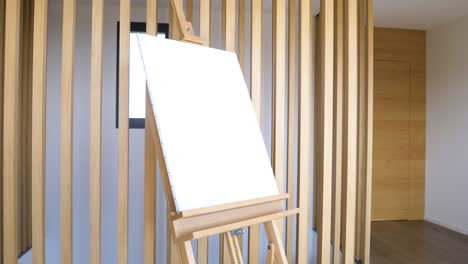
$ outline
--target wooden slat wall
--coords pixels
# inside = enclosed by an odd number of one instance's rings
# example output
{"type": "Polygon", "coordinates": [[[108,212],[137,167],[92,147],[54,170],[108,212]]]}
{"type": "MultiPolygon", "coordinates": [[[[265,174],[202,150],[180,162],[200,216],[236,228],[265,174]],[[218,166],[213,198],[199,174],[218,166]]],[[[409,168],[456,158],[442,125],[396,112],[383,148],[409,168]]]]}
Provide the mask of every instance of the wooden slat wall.
{"type": "Polygon", "coordinates": [[[118,238],[117,255],[119,264],[124,264],[128,263],[128,188],[129,166],[129,59],[130,37],[130,12],[131,7],[130,0],[120,0],[120,8],[119,57],[119,121],[118,119],[119,126],[118,137],[119,147],[118,170],[118,238]]]}
{"type": "MultiPolygon", "coordinates": [[[[145,129],[145,163],[144,196],[144,263],[147,264],[155,263],[156,259],[156,175],[157,155],[149,129],[145,129]]],[[[157,13],[158,9],[157,0],[147,0],[146,13],[146,30],[148,35],[156,35],[158,30],[157,13]]],[[[145,128],[149,128],[149,113],[147,113],[145,120],[145,128]]]]}
{"type": "Polygon", "coordinates": [[[321,0],[321,28],[320,32],[321,36],[321,89],[322,93],[321,104],[321,108],[322,130],[320,143],[316,141],[316,144],[322,144],[321,149],[321,161],[322,173],[319,188],[320,200],[322,203],[319,208],[318,231],[318,240],[317,263],[330,263],[330,245],[331,233],[332,181],[333,139],[334,77],[334,1],[326,0],[321,0]]]}
{"type": "Polygon", "coordinates": [[[297,181],[298,183],[298,206],[301,210],[297,222],[297,252],[296,259],[297,263],[307,263],[309,250],[308,244],[309,236],[309,202],[310,198],[309,191],[310,167],[310,158],[311,114],[311,73],[312,69],[311,54],[311,2],[307,0],[300,0],[299,11],[299,142],[298,144],[299,148],[298,167],[299,173],[297,181]]]}
{"type": "Polygon", "coordinates": [[[76,0],[65,0],[63,8],[62,54],[61,107],[61,136],[60,159],[60,196],[61,230],[61,263],[67,264],[73,262],[72,247],[73,236],[72,213],[73,197],[72,193],[73,187],[73,98],[73,82],[74,60],[75,27],[76,9],[76,0]]]}
{"type": "Polygon", "coordinates": [[[19,92],[20,88],[19,73],[20,62],[19,58],[20,46],[20,2],[16,0],[6,0],[5,23],[9,26],[5,28],[4,81],[4,94],[3,141],[3,175],[7,175],[10,177],[4,177],[3,186],[3,239],[9,243],[3,243],[3,262],[8,264],[17,263],[18,227],[18,164],[19,120],[19,92]]]}
{"type": "MultiPolygon", "coordinates": [[[[296,120],[295,116],[296,110],[296,57],[297,53],[296,48],[297,40],[296,42],[297,32],[296,19],[297,9],[295,0],[290,0],[288,6],[288,83],[288,118],[287,156],[287,192],[293,195],[295,188],[295,173],[294,168],[295,162],[295,147],[296,129],[295,131],[296,120]]],[[[294,227],[294,217],[289,217],[287,220],[285,246],[288,262],[293,264],[293,259],[294,251],[293,253],[294,227]]],[[[293,199],[288,199],[287,204],[287,209],[293,209],[295,204],[293,199]]]]}
{"type": "MultiPolygon", "coordinates": [[[[252,104],[257,115],[258,122],[261,124],[262,99],[262,26],[263,0],[258,0],[256,1],[251,1],[251,77],[250,84],[252,104]]],[[[259,262],[259,225],[249,227],[248,254],[248,263],[255,264],[259,262]]]]}
{"type": "Polygon", "coordinates": [[[92,51],[91,56],[91,85],[90,98],[91,102],[90,117],[90,173],[89,177],[90,189],[90,264],[101,264],[101,179],[101,161],[102,127],[101,123],[102,117],[102,76],[103,60],[102,56],[103,46],[104,1],[105,0],[94,0],[92,3],[92,32],[91,47],[92,51]]]}

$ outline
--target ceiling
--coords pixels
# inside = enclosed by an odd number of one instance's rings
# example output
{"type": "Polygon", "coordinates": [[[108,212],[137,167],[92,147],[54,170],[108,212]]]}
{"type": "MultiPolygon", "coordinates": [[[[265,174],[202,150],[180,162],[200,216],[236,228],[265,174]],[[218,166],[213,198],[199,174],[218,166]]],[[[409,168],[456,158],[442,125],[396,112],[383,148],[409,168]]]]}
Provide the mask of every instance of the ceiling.
{"type": "Polygon", "coordinates": [[[468,14],[468,0],[374,0],[374,15],[375,25],[381,27],[388,27],[427,30],[442,25],[447,24],[468,14]]]}

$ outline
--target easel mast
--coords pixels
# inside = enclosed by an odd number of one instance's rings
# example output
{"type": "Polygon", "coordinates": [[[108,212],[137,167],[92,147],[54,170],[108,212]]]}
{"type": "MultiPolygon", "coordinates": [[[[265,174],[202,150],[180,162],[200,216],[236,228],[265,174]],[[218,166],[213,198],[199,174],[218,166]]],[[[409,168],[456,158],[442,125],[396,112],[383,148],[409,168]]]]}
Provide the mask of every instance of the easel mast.
{"type": "MultiPolygon", "coordinates": [[[[177,213],[167,171],[164,155],[158,155],[162,179],[170,215],[169,219],[171,232],[178,249],[182,264],[196,264],[191,241],[222,233],[227,243],[232,263],[243,263],[242,253],[235,230],[253,225],[264,223],[269,242],[268,251],[269,264],[274,262],[278,264],[288,263],[280,234],[274,221],[278,219],[299,213],[299,208],[283,211],[283,201],[291,197],[287,194],[283,194],[246,201],[187,211],[177,213]]],[[[173,10],[181,41],[200,45],[204,45],[204,40],[194,35],[192,24],[186,20],[181,3],[176,0],[171,0],[171,6],[173,10]]],[[[163,153],[153,110],[151,99],[147,90],[146,97],[146,127],[149,136],[145,138],[145,145],[153,144],[157,153],[163,153]]]]}

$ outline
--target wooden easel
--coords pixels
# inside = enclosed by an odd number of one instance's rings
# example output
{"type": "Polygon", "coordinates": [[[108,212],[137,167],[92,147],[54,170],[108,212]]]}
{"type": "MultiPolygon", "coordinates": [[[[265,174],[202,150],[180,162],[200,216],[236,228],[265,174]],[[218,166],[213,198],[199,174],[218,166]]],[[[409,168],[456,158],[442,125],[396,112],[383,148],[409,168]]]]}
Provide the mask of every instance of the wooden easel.
{"type": "MultiPolygon", "coordinates": [[[[189,241],[218,234],[223,234],[228,246],[231,259],[233,263],[243,263],[242,254],[237,237],[233,231],[249,226],[264,223],[269,242],[268,251],[268,263],[286,264],[287,260],[281,237],[274,220],[299,213],[299,208],[283,211],[283,201],[290,198],[289,194],[282,194],[251,200],[180,212],[176,214],[176,208],[163,153],[150,97],[147,90],[146,97],[146,128],[150,134],[151,142],[145,142],[146,145],[153,144],[158,155],[162,180],[170,214],[169,218],[170,226],[182,263],[187,264],[196,264],[191,242],[189,241]]],[[[175,14],[180,34],[181,41],[202,45],[204,42],[201,38],[194,36],[191,23],[186,21],[182,7],[177,0],[171,0],[171,4],[175,14]]]]}

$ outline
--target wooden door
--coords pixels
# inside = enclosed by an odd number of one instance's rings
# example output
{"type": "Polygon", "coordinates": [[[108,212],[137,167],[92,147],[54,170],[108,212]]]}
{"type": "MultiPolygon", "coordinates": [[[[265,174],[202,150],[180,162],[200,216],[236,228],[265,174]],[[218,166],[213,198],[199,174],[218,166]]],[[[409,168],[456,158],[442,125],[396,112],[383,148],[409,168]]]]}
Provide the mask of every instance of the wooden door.
{"type": "Polygon", "coordinates": [[[406,62],[382,61],[375,61],[374,86],[374,146],[372,208],[372,220],[401,220],[409,218],[409,191],[410,138],[410,64],[406,62]]]}

